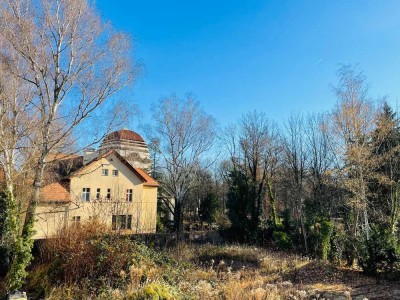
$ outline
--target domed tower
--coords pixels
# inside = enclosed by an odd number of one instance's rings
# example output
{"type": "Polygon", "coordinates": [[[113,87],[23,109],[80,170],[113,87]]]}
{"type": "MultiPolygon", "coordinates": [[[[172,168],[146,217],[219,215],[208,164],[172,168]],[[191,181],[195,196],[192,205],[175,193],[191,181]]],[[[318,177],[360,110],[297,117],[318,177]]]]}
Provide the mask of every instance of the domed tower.
{"type": "Polygon", "coordinates": [[[133,131],[125,129],[123,129],[111,133],[105,137],[101,144],[100,149],[100,154],[106,153],[111,150],[115,150],[129,162],[133,167],[140,168],[144,170],[149,174],[151,170],[151,162],[148,148],[143,138],[137,133],[133,131]]]}

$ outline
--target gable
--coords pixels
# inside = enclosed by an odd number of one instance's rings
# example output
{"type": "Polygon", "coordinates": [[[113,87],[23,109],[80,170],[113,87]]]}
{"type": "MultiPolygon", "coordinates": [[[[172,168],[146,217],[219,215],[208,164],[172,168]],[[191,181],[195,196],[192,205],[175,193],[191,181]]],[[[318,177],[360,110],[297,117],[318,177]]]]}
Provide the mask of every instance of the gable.
{"type": "Polygon", "coordinates": [[[101,156],[93,160],[72,174],[71,174],[70,178],[76,177],[80,178],[84,176],[88,176],[98,179],[102,177],[102,169],[108,169],[108,176],[113,177],[112,174],[113,170],[118,170],[119,173],[128,179],[133,183],[138,184],[142,184],[146,186],[150,186],[157,187],[159,186],[158,182],[141,169],[132,167],[124,158],[115,151],[112,150],[101,156]]]}

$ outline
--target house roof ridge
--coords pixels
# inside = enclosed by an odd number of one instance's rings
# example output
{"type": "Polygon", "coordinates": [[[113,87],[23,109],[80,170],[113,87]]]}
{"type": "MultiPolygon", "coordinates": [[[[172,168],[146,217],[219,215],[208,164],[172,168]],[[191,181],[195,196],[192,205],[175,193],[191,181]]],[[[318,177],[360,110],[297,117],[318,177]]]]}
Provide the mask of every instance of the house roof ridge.
{"type": "Polygon", "coordinates": [[[80,174],[83,170],[87,168],[95,162],[103,158],[105,158],[112,154],[113,153],[118,153],[114,150],[109,150],[109,151],[105,153],[102,155],[98,156],[94,158],[90,161],[84,165],[80,168],[70,174],[68,177],[69,178],[73,177],[80,174]]]}
{"type": "Polygon", "coordinates": [[[95,162],[103,158],[105,158],[113,154],[132,171],[142,180],[144,185],[147,186],[159,186],[159,183],[142,169],[133,167],[126,159],[115,150],[109,150],[109,151],[100,156],[99,156],[95,158],[79,169],[69,175],[69,178],[72,177],[76,176],[82,173],[82,171],[86,169],[95,162]]]}

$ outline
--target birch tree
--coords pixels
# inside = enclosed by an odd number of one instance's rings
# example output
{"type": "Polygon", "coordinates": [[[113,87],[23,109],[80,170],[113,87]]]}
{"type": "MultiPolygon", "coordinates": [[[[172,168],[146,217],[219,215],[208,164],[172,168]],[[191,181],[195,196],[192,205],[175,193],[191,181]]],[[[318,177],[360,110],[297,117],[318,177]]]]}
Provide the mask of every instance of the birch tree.
{"type": "MultiPolygon", "coordinates": [[[[16,65],[10,65],[11,74],[34,92],[34,96],[29,103],[34,107],[38,122],[36,128],[38,133],[31,142],[37,153],[34,165],[33,192],[28,202],[22,232],[24,243],[21,251],[26,253],[30,250],[35,211],[38,201],[47,156],[50,152],[58,149],[66,138],[71,135],[80,124],[108,99],[112,99],[113,95],[132,80],[134,74],[129,58],[129,43],[126,36],[113,30],[111,26],[102,22],[99,16],[87,0],[44,0],[40,1],[5,0],[1,1],[0,34],[2,41],[8,46],[1,49],[1,54],[12,63],[15,55],[20,63],[16,65]],[[4,49],[10,49],[14,55],[10,55],[4,49]]],[[[24,271],[30,259],[16,252],[11,269],[11,286],[19,289],[25,275],[24,271]]]]}
{"type": "Polygon", "coordinates": [[[370,142],[370,138],[376,122],[377,114],[368,96],[368,90],[363,73],[359,71],[354,67],[350,65],[345,65],[338,70],[339,81],[338,86],[334,90],[338,100],[336,107],[332,115],[333,125],[333,130],[335,137],[336,151],[341,157],[341,172],[344,177],[344,183],[351,195],[347,200],[347,205],[350,211],[349,216],[349,221],[350,231],[354,239],[358,238],[363,232],[369,240],[370,228],[368,210],[368,202],[367,197],[369,193],[368,186],[368,181],[375,168],[373,159],[371,159],[372,147],[370,142]]]}
{"type": "MultiPolygon", "coordinates": [[[[15,261],[20,253],[24,243],[20,234],[22,229],[22,222],[21,215],[24,202],[30,193],[21,193],[16,194],[16,185],[21,190],[24,182],[24,178],[29,164],[29,156],[34,155],[35,151],[30,147],[30,140],[35,137],[36,129],[36,118],[31,101],[34,96],[34,92],[32,88],[24,84],[23,80],[17,77],[12,75],[12,68],[15,66],[23,68],[23,63],[12,50],[4,43],[2,43],[2,51],[0,54],[0,165],[4,174],[5,186],[5,209],[1,213],[4,219],[4,225],[3,230],[0,234],[1,239],[0,246],[5,247],[5,259],[15,261]]],[[[14,289],[13,284],[10,283],[9,288],[14,289]]],[[[25,257],[30,260],[30,256],[28,253],[25,257]]]]}

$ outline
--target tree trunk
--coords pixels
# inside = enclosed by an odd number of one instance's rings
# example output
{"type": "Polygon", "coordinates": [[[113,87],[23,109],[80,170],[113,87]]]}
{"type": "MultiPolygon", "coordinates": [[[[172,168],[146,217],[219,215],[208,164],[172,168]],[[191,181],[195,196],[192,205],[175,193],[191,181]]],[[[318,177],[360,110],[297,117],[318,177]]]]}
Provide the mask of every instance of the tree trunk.
{"type": "Polygon", "coordinates": [[[29,228],[34,225],[34,219],[36,207],[40,197],[40,190],[42,186],[42,181],[44,170],[45,165],[44,163],[45,157],[43,154],[37,165],[33,185],[33,193],[28,203],[25,220],[22,233],[24,237],[28,237],[29,233],[33,228],[29,228]]]}
{"type": "Polygon", "coordinates": [[[305,226],[303,215],[302,208],[302,202],[300,199],[300,205],[299,210],[300,216],[300,220],[302,231],[304,242],[305,250],[307,254],[309,252],[307,239],[307,235],[306,231],[305,226]]]}
{"type": "Polygon", "coordinates": [[[183,220],[182,219],[182,208],[181,204],[180,199],[175,199],[176,203],[175,202],[174,219],[174,224],[176,235],[177,241],[179,244],[182,238],[183,220]]]}
{"type": "Polygon", "coordinates": [[[271,211],[272,219],[274,226],[274,227],[278,227],[282,224],[281,223],[278,217],[276,208],[275,195],[273,191],[271,180],[270,181],[269,177],[266,177],[268,191],[268,195],[269,195],[271,211]]]}
{"type": "Polygon", "coordinates": [[[44,159],[45,155],[42,155],[39,160],[35,174],[33,186],[33,193],[28,203],[25,219],[22,229],[22,234],[19,234],[14,248],[13,258],[10,270],[7,277],[7,284],[9,291],[19,290],[22,286],[27,275],[26,269],[29,265],[32,259],[31,251],[33,246],[33,242],[35,214],[36,207],[40,196],[40,191],[44,169],[44,159]]]}
{"type": "Polygon", "coordinates": [[[392,195],[391,220],[391,233],[393,237],[397,240],[397,235],[396,235],[398,223],[399,221],[399,196],[398,191],[399,187],[397,186],[396,185],[394,195],[392,195]]]}

